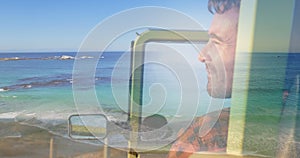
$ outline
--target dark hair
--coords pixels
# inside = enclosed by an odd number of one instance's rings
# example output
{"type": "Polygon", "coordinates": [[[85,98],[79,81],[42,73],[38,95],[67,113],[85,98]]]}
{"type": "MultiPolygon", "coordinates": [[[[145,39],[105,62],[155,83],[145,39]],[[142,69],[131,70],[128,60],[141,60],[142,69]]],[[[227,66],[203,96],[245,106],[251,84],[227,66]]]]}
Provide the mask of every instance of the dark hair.
{"type": "Polygon", "coordinates": [[[240,1],[242,0],[209,0],[208,3],[208,9],[212,14],[216,13],[221,14],[229,10],[234,7],[235,7],[239,8],[240,6],[240,1]]]}

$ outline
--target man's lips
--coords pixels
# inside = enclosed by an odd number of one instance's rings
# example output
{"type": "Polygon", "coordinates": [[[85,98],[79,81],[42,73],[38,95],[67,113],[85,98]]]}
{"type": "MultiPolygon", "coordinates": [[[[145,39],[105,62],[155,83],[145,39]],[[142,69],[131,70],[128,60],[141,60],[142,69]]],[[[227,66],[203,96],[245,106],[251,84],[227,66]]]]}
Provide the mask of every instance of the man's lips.
{"type": "Polygon", "coordinates": [[[206,66],[207,76],[209,80],[211,78],[211,74],[207,65],[206,66]]]}

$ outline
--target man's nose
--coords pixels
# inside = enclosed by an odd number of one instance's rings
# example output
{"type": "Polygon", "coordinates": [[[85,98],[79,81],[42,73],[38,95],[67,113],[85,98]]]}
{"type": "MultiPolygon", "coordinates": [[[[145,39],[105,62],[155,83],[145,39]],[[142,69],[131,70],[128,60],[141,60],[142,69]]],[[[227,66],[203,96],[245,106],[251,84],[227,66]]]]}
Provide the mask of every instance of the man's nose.
{"type": "Polygon", "coordinates": [[[204,63],[206,60],[206,58],[202,55],[202,51],[201,51],[198,56],[198,59],[199,61],[204,63]]]}
{"type": "Polygon", "coordinates": [[[209,58],[208,55],[207,51],[208,45],[207,43],[202,49],[199,54],[198,57],[198,59],[199,61],[205,63],[203,62],[207,62],[208,58],[209,58]]]}

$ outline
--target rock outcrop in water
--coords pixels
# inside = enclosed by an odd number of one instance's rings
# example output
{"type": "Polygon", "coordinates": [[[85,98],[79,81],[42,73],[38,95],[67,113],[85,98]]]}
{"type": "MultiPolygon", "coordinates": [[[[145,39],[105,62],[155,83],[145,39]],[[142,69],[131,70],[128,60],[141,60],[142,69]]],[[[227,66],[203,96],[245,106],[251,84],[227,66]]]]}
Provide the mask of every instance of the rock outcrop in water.
{"type": "MultiPolygon", "coordinates": [[[[0,61],[7,61],[22,60],[74,60],[75,58],[75,57],[67,55],[63,55],[61,56],[53,56],[47,57],[37,58],[33,58],[17,57],[10,57],[0,58],[0,61]]],[[[82,59],[89,59],[93,57],[84,56],[83,58],[79,58],[82,59]]]]}

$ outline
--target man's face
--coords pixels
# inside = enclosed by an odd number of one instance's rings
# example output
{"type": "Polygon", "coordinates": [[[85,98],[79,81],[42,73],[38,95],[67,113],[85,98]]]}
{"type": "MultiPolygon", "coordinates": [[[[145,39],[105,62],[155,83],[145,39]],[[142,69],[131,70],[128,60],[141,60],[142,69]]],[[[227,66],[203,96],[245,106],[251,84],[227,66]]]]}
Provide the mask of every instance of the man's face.
{"type": "Polygon", "coordinates": [[[210,36],[209,42],[207,44],[201,51],[199,55],[199,60],[206,64],[206,68],[208,76],[207,90],[209,94],[213,97],[220,98],[231,98],[233,76],[234,66],[235,52],[237,37],[237,28],[238,22],[239,12],[238,8],[234,7],[222,14],[215,13],[213,20],[208,32],[210,36]]]}

